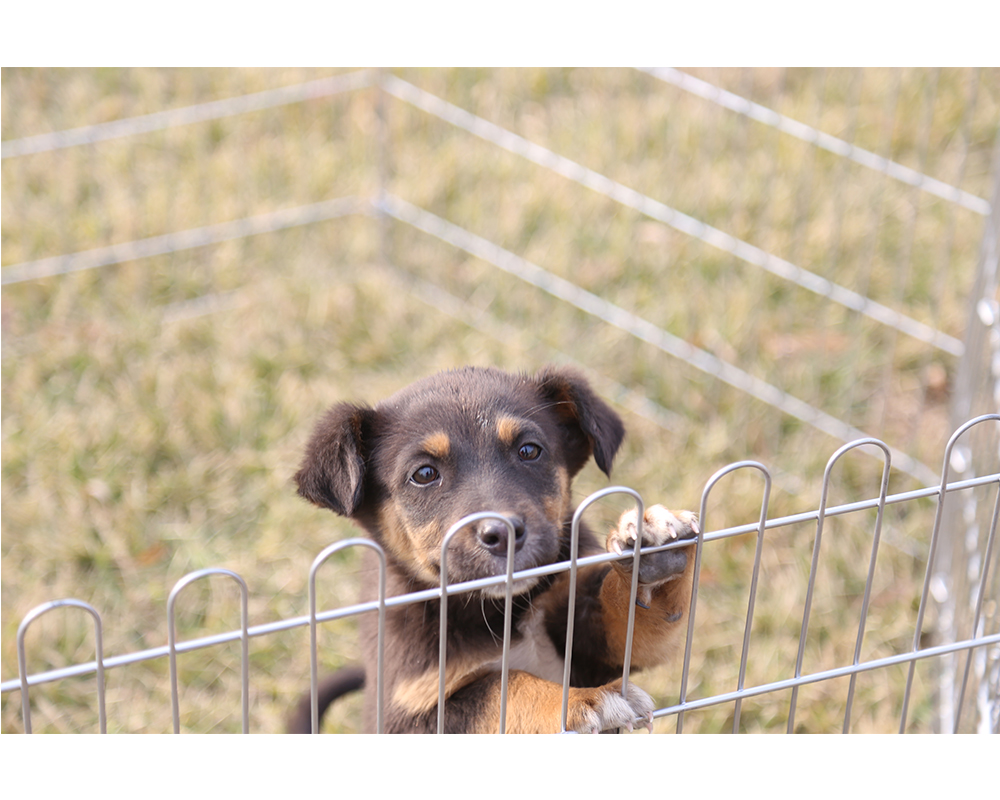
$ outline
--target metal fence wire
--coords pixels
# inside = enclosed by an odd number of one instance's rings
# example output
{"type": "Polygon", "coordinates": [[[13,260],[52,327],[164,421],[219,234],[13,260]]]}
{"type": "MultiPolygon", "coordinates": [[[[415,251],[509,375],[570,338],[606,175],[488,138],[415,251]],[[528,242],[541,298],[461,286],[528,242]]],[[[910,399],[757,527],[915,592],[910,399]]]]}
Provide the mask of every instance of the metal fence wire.
{"type": "MultiPolygon", "coordinates": [[[[140,260],[184,254],[341,220],[375,232],[370,261],[411,299],[499,341],[516,340],[526,324],[502,295],[526,286],[544,309],[566,309],[646,349],[716,401],[731,392],[774,413],[756,434],[775,443],[790,424],[806,426],[839,445],[825,466],[818,500],[802,513],[769,517],[775,474],[762,462],[740,460],[716,472],[703,487],[686,648],[657,694],[656,730],[683,732],[697,718],[714,730],[787,729],[1000,732],[1000,582],[996,541],[1000,496],[1000,309],[997,295],[1000,218],[1000,83],[994,70],[920,73],[879,72],[876,79],[890,87],[873,100],[868,72],[721,72],[650,68],[614,73],[620,86],[641,96],[643,149],[600,106],[566,101],[590,79],[585,71],[542,75],[555,99],[547,106],[528,90],[490,117],[485,99],[523,86],[517,72],[463,73],[449,86],[433,72],[356,71],[147,115],[2,141],[5,198],[38,180],[14,168],[37,159],[132,143],[186,129],[269,119],[308,103],[311,116],[331,114],[367,160],[363,176],[319,194],[308,190],[283,207],[237,203],[242,211],[222,221],[203,207],[197,223],[160,227],[48,252],[21,248],[24,259],[4,265],[4,362],[25,360],[45,343],[8,333],[8,313],[31,301],[30,287],[140,260]],[[734,327],[719,334],[668,312],[595,257],[592,239],[618,236],[623,227],[659,253],[634,269],[662,269],[656,258],[701,265],[692,279],[671,267],[668,281],[685,280],[685,291],[712,291],[730,276],[759,293],[731,311],[734,327]],[[715,678],[703,627],[721,579],[713,566],[722,559],[741,560],[739,612],[713,622],[731,630],[731,668],[715,678]],[[912,615],[887,621],[876,609],[902,585],[884,572],[886,547],[911,556],[918,591],[901,601],[912,615]],[[472,257],[508,283],[490,286],[433,271],[442,253],[472,257]],[[759,519],[719,522],[720,497],[760,482],[759,519]],[[812,550],[804,573],[778,574],[765,565],[769,543],[779,539],[812,550]],[[791,336],[810,314],[849,332],[815,347],[791,336]],[[455,158],[453,147],[485,154],[443,183],[424,165],[455,158]],[[848,372],[875,345],[881,357],[852,385],[829,389],[832,371],[848,372]],[[754,644],[773,626],[795,629],[788,653],[762,653],[754,644]],[[854,454],[881,462],[881,483],[869,492],[855,483],[854,454]],[[767,335],[759,323],[792,296],[803,312],[767,335]],[[812,383],[794,383],[797,358],[829,359],[831,368],[812,383]],[[784,619],[760,618],[758,600],[785,591],[784,619]],[[831,613],[851,632],[847,650],[829,645],[831,613]],[[844,584],[825,586],[824,562],[846,563],[844,584]],[[609,153],[581,143],[600,126],[615,144],[609,153]],[[806,696],[830,711],[803,724],[799,710],[806,696]],[[575,209],[569,229],[547,214],[558,203],[575,209]],[[741,172],[723,174],[722,153],[738,152],[741,172]],[[778,110],[787,83],[806,103],[778,110]],[[706,189],[685,206],[684,174],[706,189]],[[900,363],[917,375],[915,387],[895,385],[900,363]],[[722,203],[711,187],[720,184],[740,202],[722,203]],[[852,496],[834,503],[843,474],[852,496]],[[908,488],[890,493],[890,472],[908,488]],[[572,258],[558,249],[571,239],[572,258]]],[[[451,586],[445,569],[438,589],[392,598],[384,594],[384,554],[368,539],[348,539],[321,550],[308,574],[309,614],[251,625],[249,582],[230,568],[198,569],[177,582],[166,601],[166,645],[105,656],[102,613],[79,598],[47,602],[26,613],[17,630],[18,677],[1,682],[5,697],[19,693],[24,731],[32,732],[32,707],[58,711],[62,686],[92,675],[97,726],[107,731],[106,674],[140,664],[169,685],[174,732],[184,729],[181,655],[239,645],[240,729],[250,732],[255,680],[250,646],[295,629],[308,629],[314,724],[323,626],[411,603],[440,598],[442,627],[449,598],[493,584],[505,585],[509,610],[513,580],[614,559],[612,554],[451,586]],[[58,609],[93,622],[94,660],[32,674],[25,634],[38,619],[58,609]],[[240,629],[179,642],[176,618],[177,597],[221,580],[239,587],[240,629]],[[373,548],[383,564],[380,600],[318,610],[317,585],[331,579],[343,549],[373,548]]],[[[651,369],[616,370],[622,351],[611,346],[595,362],[538,334],[548,356],[581,364],[603,392],[656,426],[682,430],[667,383],[651,369]]],[[[241,307],[254,299],[230,282],[158,308],[163,325],[241,307]]],[[[634,490],[612,486],[586,498],[580,510],[616,494],[643,503],[634,490]]],[[[504,641],[502,709],[506,702],[508,624],[504,641]]],[[[222,667],[215,681],[236,680],[222,667]]]]}
{"type": "MultiPolygon", "coordinates": [[[[746,469],[763,477],[760,520],[752,524],[698,533],[690,609],[677,700],[656,710],[653,718],[671,720],[680,734],[687,713],[714,706],[732,705],[732,732],[739,732],[742,703],[773,692],[788,697],[787,730],[794,733],[797,696],[801,687],[848,678],[846,698],[836,704],[844,709],[842,731],[850,733],[856,681],[862,674],[901,665],[907,668],[905,684],[899,687],[899,732],[906,732],[914,673],[919,662],[947,662],[957,692],[950,700],[952,731],[963,729],[963,710],[975,719],[975,731],[997,734],[1000,717],[997,689],[1000,642],[996,603],[998,580],[996,562],[997,519],[1000,514],[1000,472],[954,482],[949,477],[955,448],[975,425],[1000,423],[1000,413],[973,419],[955,432],[944,453],[941,483],[936,487],[894,495],[887,494],[891,461],[890,449],[878,439],[862,439],[843,446],[829,459],[818,509],[789,518],[767,518],[772,476],[765,465],[750,461],[731,464],[714,475],[705,486],[700,507],[701,521],[708,520],[709,495],[728,474],[746,469]],[[886,506],[916,502],[928,497],[937,503],[923,588],[915,602],[917,609],[911,648],[878,658],[861,658],[886,506]],[[742,535],[756,537],[737,682],[731,691],[701,697],[689,695],[691,653],[697,644],[699,583],[703,549],[742,535]],[[852,663],[812,672],[802,668],[810,633],[810,612],[825,524],[829,518],[860,514],[876,510],[852,663]],[[746,675],[765,534],[805,522],[814,525],[813,552],[793,673],[763,684],[747,684],[746,675]],[[931,601],[946,498],[964,498],[985,487],[994,495],[989,528],[981,538],[978,574],[970,576],[972,618],[964,638],[928,645],[924,640],[924,615],[931,601]],[[876,449],[884,459],[881,489],[877,498],[828,507],[830,479],[842,456],[862,446],[876,449]]],[[[317,556],[309,572],[309,616],[249,627],[247,617],[248,585],[237,573],[221,568],[199,570],[184,577],[172,589],[167,604],[168,646],[122,656],[103,656],[101,616],[92,606],[75,598],[54,601],[35,608],[23,619],[17,633],[19,680],[3,682],[2,691],[20,690],[25,731],[31,733],[31,687],[95,673],[100,732],[106,732],[104,670],[153,659],[168,659],[174,733],[181,731],[177,655],[238,640],[241,644],[241,716],[243,733],[250,731],[248,640],[296,627],[310,627],[311,711],[313,731],[319,732],[318,700],[319,654],[317,627],[323,623],[373,612],[378,613],[377,727],[380,732],[383,704],[381,678],[385,654],[381,636],[386,609],[440,599],[440,666],[438,732],[442,732],[446,710],[445,687],[447,611],[449,598],[497,584],[505,587],[500,733],[504,733],[512,593],[515,581],[569,570],[571,610],[578,566],[621,558],[611,554],[578,558],[562,563],[459,584],[448,582],[447,553],[449,542],[469,524],[486,517],[505,518],[487,511],[461,519],[447,532],[442,541],[440,588],[391,598],[385,595],[385,555],[377,544],[366,539],[352,539],[331,544],[317,556]],[[24,636],[32,623],[47,612],[64,607],[81,608],[92,616],[95,629],[95,661],[29,675],[24,636]],[[241,594],[241,630],[179,643],[176,636],[175,607],[178,596],[190,583],[221,575],[237,581],[241,594]],[[318,571],[332,555],[348,547],[367,547],[379,554],[379,600],[320,612],[317,608],[316,589],[318,571]]],[[[617,492],[634,499],[642,519],[643,501],[639,494],[625,487],[609,487],[586,498],[573,518],[572,535],[576,543],[582,514],[591,504],[617,492]]],[[[568,618],[563,687],[562,729],[565,733],[573,635],[573,614],[568,618]]],[[[641,556],[677,545],[640,549],[640,558],[633,561],[631,596],[635,598],[641,556]]],[[[622,692],[628,688],[633,618],[630,614],[622,692]]]]}

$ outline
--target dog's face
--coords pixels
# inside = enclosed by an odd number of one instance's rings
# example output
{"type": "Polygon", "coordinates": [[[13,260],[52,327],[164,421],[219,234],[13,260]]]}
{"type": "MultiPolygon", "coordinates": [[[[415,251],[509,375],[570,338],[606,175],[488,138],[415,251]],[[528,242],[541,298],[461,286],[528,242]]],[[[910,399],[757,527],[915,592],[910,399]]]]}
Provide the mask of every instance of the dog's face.
{"type": "MultiPolygon", "coordinates": [[[[575,372],[550,368],[530,377],[488,369],[466,368],[421,380],[372,408],[344,404],[335,406],[317,426],[296,479],[303,497],[360,522],[409,576],[431,586],[440,580],[441,545],[446,532],[460,519],[475,512],[492,511],[507,517],[513,525],[516,571],[556,562],[564,550],[565,524],[572,512],[570,482],[591,454],[607,474],[625,432],[619,418],[575,372]]],[[[454,535],[448,549],[448,575],[452,583],[506,573],[510,528],[498,520],[482,520],[454,535]]],[[[520,581],[514,591],[527,591],[533,584],[520,581]]]]}

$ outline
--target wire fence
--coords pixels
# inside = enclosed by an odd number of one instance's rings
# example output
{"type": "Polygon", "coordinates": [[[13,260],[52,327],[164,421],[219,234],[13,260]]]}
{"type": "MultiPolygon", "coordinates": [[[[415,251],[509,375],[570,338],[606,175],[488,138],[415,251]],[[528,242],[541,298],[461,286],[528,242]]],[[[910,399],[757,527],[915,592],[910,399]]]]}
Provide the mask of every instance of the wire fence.
{"type": "MultiPolygon", "coordinates": [[[[966,350],[961,340],[703,222],[387,73],[376,78],[378,89],[429,114],[708,245],[889,328],[960,359],[966,350]]],[[[361,213],[383,213],[458,246],[496,266],[511,265],[519,259],[499,246],[381,189],[374,198],[345,197],[120,244],[4,266],[1,282],[7,285],[171,253],[361,213]]],[[[576,304],[595,317],[618,324],[692,366],[846,442],[865,434],[860,430],[774,386],[636,316],[618,312],[602,298],[594,298],[572,281],[561,281],[540,266],[515,270],[517,276],[576,304]]],[[[296,86],[114,122],[2,143],[4,159],[211,120],[366,88],[372,84],[374,73],[364,71],[296,86]]],[[[987,215],[996,204],[824,133],[677,70],[649,69],[651,75],[747,117],[979,215],[987,215]]],[[[896,466],[926,484],[936,477],[935,470],[896,450],[896,466]]],[[[993,326],[996,303],[994,278],[976,299],[984,310],[970,318],[993,326]]],[[[985,256],[978,273],[988,274],[991,268],[985,256]]]]}
{"type": "MultiPolygon", "coordinates": [[[[677,700],[654,711],[654,719],[673,719],[677,733],[683,732],[685,714],[711,707],[732,704],[732,732],[739,733],[742,704],[769,693],[788,697],[787,730],[794,733],[799,688],[848,678],[842,732],[851,732],[855,684],[861,674],[903,665],[908,669],[906,682],[888,701],[900,709],[899,732],[906,733],[914,674],[919,663],[953,659],[958,665],[950,730],[957,732],[972,719],[978,733],[1000,733],[1000,704],[996,690],[1000,663],[1000,637],[996,616],[997,577],[996,558],[997,519],[1000,514],[1000,473],[955,482],[949,481],[949,465],[954,447],[974,426],[1000,422],[1000,415],[987,415],[971,421],[955,432],[945,452],[941,485],[920,491],[888,495],[891,451],[879,440],[862,439],[842,447],[829,459],[818,509],[790,518],[767,518],[772,479],[766,466],[753,461],[733,464],[719,471],[705,484],[700,507],[701,520],[707,519],[710,494],[726,476],[741,469],[759,473],[765,480],[758,523],[700,532],[697,541],[688,624],[677,700]],[[876,658],[862,658],[886,506],[912,503],[923,498],[934,498],[936,509],[925,578],[917,605],[911,649],[876,658]],[[732,691],[699,697],[688,693],[692,650],[698,646],[698,599],[703,550],[735,537],[756,536],[737,684],[732,691]],[[761,684],[747,684],[746,677],[765,534],[805,522],[814,524],[813,552],[793,674],[761,684]],[[869,562],[857,565],[866,577],[852,663],[812,672],[802,668],[810,633],[810,615],[825,524],[832,518],[875,511],[869,562]],[[946,496],[968,496],[985,487],[993,497],[991,524],[982,541],[978,573],[971,576],[973,616],[963,638],[931,646],[924,641],[924,614],[929,605],[946,496]],[[885,460],[879,497],[838,506],[828,506],[831,475],[842,457],[862,446],[876,448],[885,460]]],[[[379,644],[376,677],[378,720],[382,718],[381,678],[385,653],[380,639],[386,610],[438,599],[440,607],[441,642],[446,640],[448,598],[494,586],[504,586],[508,619],[504,637],[501,707],[506,703],[510,602],[515,581],[569,571],[574,586],[577,568],[621,558],[612,554],[586,557],[535,569],[450,585],[445,565],[448,546],[454,536],[477,519],[498,515],[484,512],[459,520],[443,538],[440,588],[387,598],[385,591],[385,557],[378,545],[364,538],[332,543],[315,558],[309,574],[309,616],[250,627],[247,615],[248,585],[240,575],[223,568],[202,569],[185,576],[172,588],[166,606],[168,646],[117,657],[103,656],[101,615],[90,605],[77,599],[56,600],[33,609],[18,627],[17,643],[20,678],[2,683],[1,692],[20,691],[25,732],[31,733],[31,687],[96,673],[96,702],[101,733],[107,729],[104,687],[106,670],[156,659],[168,659],[174,733],[182,730],[177,655],[239,640],[242,730],[249,733],[251,684],[248,649],[249,639],[307,625],[310,629],[311,705],[313,731],[319,731],[318,699],[319,655],[317,627],[324,623],[372,612],[378,613],[379,644]],[[25,637],[32,623],[47,612],[66,607],[83,609],[93,618],[96,655],[94,661],[34,674],[29,673],[25,637]],[[178,597],[192,583],[217,576],[229,577],[238,583],[241,600],[240,630],[178,643],[174,612],[178,597]],[[375,550],[380,558],[378,600],[320,612],[317,607],[317,576],[320,568],[337,552],[357,545],[375,550]]],[[[582,512],[595,502],[617,492],[633,496],[642,507],[642,498],[630,488],[611,487],[586,498],[573,519],[572,538],[577,541],[582,512]]],[[[565,653],[562,729],[566,733],[566,710],[572,654],[572,622],[570,618],[565,653]]],[[[444,732],[446,653],[441,648],[438,732],[444,732]]],[[[678,545],[641,549],[639,561],[633,561],[632,598],[637,590],[638,564],[642,556],[678,545]]],[[[632,678],[626,654],[623,693],[632,678]]],[[[625,641],[632,642],[631,617],[625,641]]],[[[498,733],[504,733],[503,713],[498,733]]]]}
{"type": "MultiPolygon", "coordinates": [[[[311,103],[310,108],[348,96],[370,97],[376,120],[362,135],[371,148],[370,180],[344,194],[204,225],[8,264],[2,270],[3,286],[12,287],[339,219],[377,222],[381,260],[412,268],[394,278],[426,303],[469,324],[494,331],[507,323],[477,311],[442,278],[419,268],[420,255],[408,249],[412,231],[460,250],[707,377],[848,445],[864,440],[921,489],[881,498],[902,508],[930,497],[937,505],[929,540],[893,534],[928,563],[915,617],[912,648],[883,658],[858,659],[867,624],[862,611],[853,663],[802,675],[802,664],[811,604],[805,599],[798,656],[793,676],[744,686],[757,577],[755,561],[737,689],[696,699],[684,697],[693,641],[689,636],[680,700],[657,711],[658,717],[676,716],[681,730],[685,712],[732,702],[738,731],[741,704],[752,696],[787,691],[802,687],[850,676],[849,698],[858,674],[907,663],[900,728],[905,731],[914,669],[922,662],[935,667],[937,729],[997,730],[996,502],[981,494],[996,482],[997,437],[994,430],[980,448],[947,439],[947,432],[1000,405],[1000,313],[997,302],[997,245],[1000,169],[994,71],[970,71],[955,82],[939,71],[928,72],[917,117],[903,121],[905,94],[915,92],[898,72],[886,76],[893,87],[882,104],[865,99],[866,73],[850,73],[842,88],[830,75],[819,78],[814,106],[785,113],[769,106],[798,75],[719,74],[652,68],[634,73],[653,118],[660,104],[671,108],[662,125],[687,115],[707,115],[716,136],[697,145],[707,156],[744,147],[751,165],[751,141],[774,167],[759,174],[764,194],[790,198],[788,212],[766,207],[746,224],[736,224],[743,209],[707,198],[684,207],[655,169],[633,168],[622,153],[590,162],[572,136],[478,113],[476,88],[442,92],[386,72],[366,70],[112,122],[2,142],[4,162],[311,103]],[[873,340],[885,345],[872,373],[890,375],[901,361],[919,365],[922,402],[917,409],[895,414],[899,396],[888,377],[861,380],[832,396],[823,384],[795,385],[782,359],[754,362],[743,350],[708,342],[697,328],[678,333],[671,320],[636,302],[628,287],[589,281],[556,263],[544,267],[530,238],[464,210],[490,205],[492,194],[471,203],[467,192],[407,193],[400,176],[445,145],[417,148],[413,129],[433,125],[431,142],[478,141],[510,171],[518,161],[575,187],[574,204],[607,201],[634,227],[648,223],[670,229],[707,261],[721,259],[764,293],[802,292],[815,298],[820,313],[858,332],[857,340],[821,353],[848,374],[873,340]],[[857,115],[837,121],[839,136],[825,132],[824,99],[840,91],[857,115]],[[768,215],[793,216],[788,240],[769,239],[768,215]],[[936,364],[955,377],[941,422],[936,364]],[[927,606],[935,606],[938,644],[921,642],[927,606]],[[786,182],[776,164],[790,152],[804,166],[786,182]],[[905,156],[892,156],[898,139],[913,139],[905,156]],[[969,239],[981,243],[974,259],[967,254],[969,239]],[[944,468],[932,466],[944,450],[944,468]]],[[[810,594],[826,516],[877,509],[874,544],[861,596],[868,602],[882,521],[880,500],[824,510],[830,474],[825,475],[820,507],[801,516],[766,520],[767,496],[761,524],[706,533],[704,543],[814,520],[817,525],[810,594]]],[[[28,686],[183,652],[309,624],[301,617],[208,639],[176,644],[158,648],[28,677],[28,686]]],[[[677,415],[653,392],[636,393],[627,374],[604,374],[598,366],[599,382],[656,424],[673,425],[677,415]]],[[[240,290],[219,291],[166,307],[164,318],[182,318],[231,307],[240,290]]],[[[760,346],[757,324],[768,304],[751,300],[743,331],[760,346]]],[[[316,617],[323,621],[372,610],[359,605],[316,617]]],[[[22,352],[4,331],[5,360],[22,352]]],[[[659,155],[663,170],[678,168],[672,150],[659,155]]],[[[4,681],[3,692],[23,689],[19,681],[4,681]]],[[[178,715],[176,683],[173,688],[175,729],[178,715]]],[[[719,178],[708,172],[698,179],[710,184],[719,178]]],[[[850,698],[843,729],[850,729],[850,698]]],[[[666,242],[658,227],[648,235],[666,242]]],[[[728,176],[732,193],[741,178],[728,176]]]]}

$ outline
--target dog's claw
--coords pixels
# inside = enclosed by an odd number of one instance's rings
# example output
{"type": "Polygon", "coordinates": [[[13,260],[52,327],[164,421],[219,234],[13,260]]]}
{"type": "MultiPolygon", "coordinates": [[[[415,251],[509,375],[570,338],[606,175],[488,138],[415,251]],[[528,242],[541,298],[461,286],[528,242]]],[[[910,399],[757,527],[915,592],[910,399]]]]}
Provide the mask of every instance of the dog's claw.
{"type": "MultiPolygon", "coordinates": [[[[626,511],[620,518],[617,529],[608,534],[607,551],[620,556],[640,548],[679,543],[687,544],[700,534],[696,515],[688,511],[673,512],[658,504],[645,509],[640,525],[637,508],[626,511]]],[[[683,551],[674,549],[643,555],[640,560],[639,582],[643,584],[657,584],[670,580],[684,572],[689,562],[683,551]]],[[[632,569],[631,560],[623,560],[615,563],[615,568],[624,573],[632,569]]]]}

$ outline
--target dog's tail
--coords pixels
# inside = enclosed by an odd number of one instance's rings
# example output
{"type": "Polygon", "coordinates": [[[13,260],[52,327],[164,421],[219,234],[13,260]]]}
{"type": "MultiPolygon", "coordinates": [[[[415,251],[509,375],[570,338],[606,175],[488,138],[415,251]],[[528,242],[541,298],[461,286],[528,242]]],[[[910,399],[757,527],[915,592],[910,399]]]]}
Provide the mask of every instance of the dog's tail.
{"type": "MultiPolygon", "coordinates": [[[[338,698],[343,695],[362,688],[365,682],[365,673],[363,668],[355,666],[345,668],[322,680],[318,687],[318,708],[320,719],[328,707],[338,698]]],[[[306,693],[300,700],[288,720],[287,733],[311,734],[311,693],[306,693]]]]}

